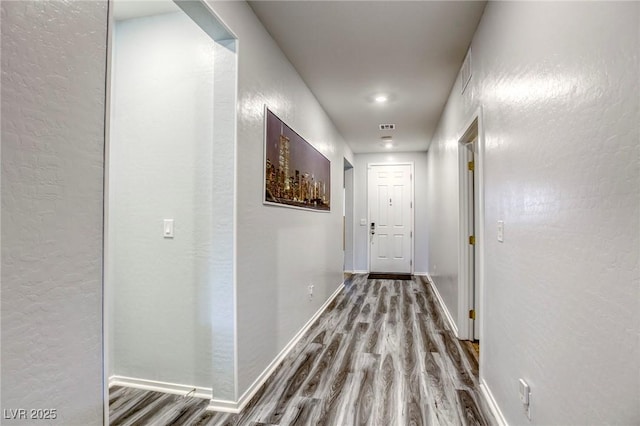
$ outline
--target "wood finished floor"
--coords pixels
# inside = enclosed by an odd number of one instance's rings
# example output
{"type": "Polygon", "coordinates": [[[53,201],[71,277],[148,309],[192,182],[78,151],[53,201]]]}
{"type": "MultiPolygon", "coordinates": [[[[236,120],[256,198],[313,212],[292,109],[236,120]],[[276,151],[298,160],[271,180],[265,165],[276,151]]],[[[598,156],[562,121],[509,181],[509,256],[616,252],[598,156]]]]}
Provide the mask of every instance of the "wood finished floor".
{"type": "Polygon", "coordinates": [[[367,280],[367,275],[355,275],[301,340],[240,414],[232,414],[207,411],[208,400],[121,387],[110,388],[110,425],[226,425],[268,426],[283,425],[332,425],[339,426],[362,425],[397,426],[404,425],[492,425],[496,423],[479,395],[477,362],[465,344],[458,341],[445,323],[432,291],[423,279],[403,280],[367,280]]]}

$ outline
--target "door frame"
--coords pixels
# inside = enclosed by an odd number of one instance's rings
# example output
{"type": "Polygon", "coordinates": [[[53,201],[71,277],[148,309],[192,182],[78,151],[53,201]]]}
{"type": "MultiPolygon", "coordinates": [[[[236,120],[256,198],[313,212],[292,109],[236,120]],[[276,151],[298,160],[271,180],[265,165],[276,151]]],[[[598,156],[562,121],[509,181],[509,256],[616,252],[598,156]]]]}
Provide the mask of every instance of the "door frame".
{"type": "Polygon", "coordinates": [[[354,221],[354,194],[355,168],[347,158],[343,158],[343,170],[344,206],[344,272],[349,273],[354,273],[354,246],[355,248],[354,239],[355,232],[354,221]]]}
{"type": "Polygon", "coordinates": [[[458,339],[467,340],[473,337],[473,321],[469,319],[469,309],[475,309],[479,332],[478,340],[483,341],[484,285],[484,249],[485,245],[484,218],[484,207],[485,203],[484,190],[484,150],[485,144],[482,107],[479,107],[467,121],[459,134],[458,143],[459,195],[458,283],[458,339]],[[474,228],[475,239],[474,280],[471,281],[470,252],[468,238],[470,234],[469,201],[469,185],[467,177],[467,161],[468,155],[466,145],[472,141],[477,138],[474,154],[475,213],[474,228]],[[474,281],[479,303],[474,308],[474,281]]]}
{"type": "Polygon", "coordinates": [[[413,276],[415,269],[414,255],[415,251],[415,171],[414,162],[410,161],[411,162],[381,162],[367,163],[367,183],[366,187],[367,211],[367,224],[366,228],[367,242],[367,271],[371,273],[371,249],[369,224],[371,223],[371,212],[369,196],[369,173],[372,166],[391,166],[410,165],[410,196],[411,210],[410,214],[411,222],[411,232],[412,234],[410,248],[411,246],[411,253],[410,272],[413,276]]]}

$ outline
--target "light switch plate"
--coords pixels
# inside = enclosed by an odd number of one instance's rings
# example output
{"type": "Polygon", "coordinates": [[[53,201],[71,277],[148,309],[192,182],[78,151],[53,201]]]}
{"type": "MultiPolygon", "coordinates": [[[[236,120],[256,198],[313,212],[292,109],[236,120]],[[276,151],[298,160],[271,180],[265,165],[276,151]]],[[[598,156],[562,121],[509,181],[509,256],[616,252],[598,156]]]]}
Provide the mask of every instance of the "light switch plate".
{"type": "Polygon", "coordinates": [[[529,421],[531,420],[531,390],[529,385],[524,379],[520,378],[518,383],[519,393],[520,399],[523,405],[524,411],[529,421]]]}
{"type": "Polygon", "coordinates": [[[163,226],[163,237],[166,238],[173,238],[174,236],[174,219],[164,219],[163,226]]]}
{"type": "Polygon", "coordinates": [[[367,225],[367,221],[366,218],[364,219],[361,218],[360,221],[360,226],[365,226],[367,225]]]}
{"type": "Polygon", "coordinates": [[[503,242],[504,240],[504,221],[501,220],[497,222],[497,239],[499,242],[503,242]]]}
{"type": "Polygon", "coordinates": [[[519,391],[520,399],[523,405],[529,405],[530,401],[529,396],[530,398],[530,390],[529,386],[525,381],[524,379],[519,379],[519,391]]]}

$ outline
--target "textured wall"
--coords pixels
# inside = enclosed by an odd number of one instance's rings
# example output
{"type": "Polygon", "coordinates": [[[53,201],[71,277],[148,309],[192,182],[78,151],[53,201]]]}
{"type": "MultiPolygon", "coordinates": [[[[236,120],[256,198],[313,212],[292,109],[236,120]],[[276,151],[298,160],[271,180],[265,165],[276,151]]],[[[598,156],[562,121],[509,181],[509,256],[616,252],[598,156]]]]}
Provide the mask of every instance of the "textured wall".
{"type": "MultiPolygon", "coordinates": [[[[2,409],[57,409],[57,420],[41,424],[102,425],[102,243],[104,112],[106,53],[107,2],[3,2],[1,6],[2,20],[2,234],[1,316],[2,332],[1,366],[2,386],[2,409]]],[[[21,424],[4,419],[2,424],[21,424]]],[[[23,424],[33,424],[39,421],[29,420],[23,424]]]]}
{"type": "Polygon", "coordinates": [[[115,30],[112,111],[109,166],[109,282],[114,296],[113,323],[113,375],[210,388],[212,384],[212,289],[210,284],[213,273],[212,260],[213,150],[214,42],[182,12],[117,22],[115,30]],[[174,218],[175,238],[166,240],[162,235],[164,218],[174,218]]]}
{"type": "MultiPolygon", "coordinates": [[[[457,240],[457,220],[447,220],[446,211],[453,215],[457,209],[457,140],[474,108],[483,106],[485,131],[485,242],[485,280],[481,374],[510,424],[529,424],[518,398],[517,381],[520,376],[531,384],[531,424],[637,424],[640,420],[639,272],[639,129],[639,3],[489,3],[472,44],[473,78],[468,94],[460,98],[458,85],[454,88],[429,152],[429,174],[431,272],[438,276],[444,262],[458,257],[448,242],[457,240]],[[505,220],[504,243],[496,242],[496,221],[505,220]]],[[[455,286],[455,282],[435,280],[451,311],[455,312],[455,297],[447,286],[455,286]]],[[[452,263],[444,273],[455,273],[452,263]]]]}
{"type": "Polygon", "coordinates": [[[235,237],[237,224],[235,212],[236,182],[236,126],[237,72],[237,40],[221,40],[214,45],[214,139],[213,162],[213,191],[215,195],[212,212],[214,218],[212,243],[214,248],[212,260],[215,273],[211,278],[212,298],[212,307],[213,355],[212,360],[214,377],[213,384],[214,398],[234,399],[236,385],[236,336],[237,312],[235,291],[236,251],[235,237]]]}
{"type": "Polygon", "coordinates": [[[369,226],[360,226],[360,218],[368,218],[367,183],[368,175],[367,164],[375,163],[414,162],[414,191],[415,195],[414,216],[414,269],[416,273],[427,273],[429,264],[428,257],[427,205],[426,183],[427,179],[427,152],[409,152],[388,154],[384,153],[370,154],[355,154],[354,181],[355,192],[354,211],[354,247],[355,258],[354,269],[358,271],[368,271],[368,262],[369,226]]]}
{"type": "Polygon", "coordinates": [[[237,152],[237,260],[237,282],[236,289],[238,316],[237,336],[238,348],[238,397],[245,391],[342,281],[343,254],[342,249],[342,204],[343,156],[351,157],[342,139],[312,94],[257,19],[245,2],[212,2],[212,7],[239,38],[239,56],[237,152]],[[263,111],[265,103],[289,125],[331,160],[332,211],[328,213],[297,210],[263,205],[263,111]],[[315,298],[309,302],[307,287],[312,282],[315,286],[315,298]]]}
{"type": "Polygon", "coordinates": [[[458,139],[464,131],[463,127],[473,111],[470,96],[475,78],[465,92],[464,98],[460,94],[460,76],[458,76],[429,147],[426,172],[427,214],[429,237],[428,247],[429,255],[428,271],[436,286],[452,317],[458,321],[458,261],[459,215],[458,139]]]}

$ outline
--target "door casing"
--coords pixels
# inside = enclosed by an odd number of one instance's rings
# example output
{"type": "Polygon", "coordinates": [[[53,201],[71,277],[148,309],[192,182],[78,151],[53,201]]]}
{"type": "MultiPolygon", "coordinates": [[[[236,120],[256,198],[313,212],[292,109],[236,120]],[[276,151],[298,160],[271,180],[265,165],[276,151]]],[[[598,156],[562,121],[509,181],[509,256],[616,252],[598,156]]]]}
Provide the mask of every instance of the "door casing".
{"type": "MultiPolygon", "coordinates": [[[[464,340],[473,338],[473,322],[469,318],[469,309],[475,309],[479,332],[479,336],[474,336],[478,340],[482,340],[483,333],[484,299],[484,249],[485,245],[484,212],[484,130],[481,106],[472,115],[462,129],[458,138],[459,180],[460,185],[459,196],[459,226],[458,287],[458,316],[457,320],[458,330],[458,338],[464,340]],[[475,211],[475,224],[474,228],[475,242],[474,280],[471,279],[471,263],[468,238],[470,234],[470,217],[468,173],[467,163],[468,157],[466,144],[470,143],[476,138],[474,155],[475,211]],[[479,303],[474,303],[474,281],[479,303]]],[[[483,364],[481,355],[480,360],[481,369],[483,364]]]]}
{"type": "Polygon", "coordinates": [[[344,261],[344,272],[350,273],[354,273],[354,187],[354,166],[344,157],[344,167],[343,174],[344,180],[343,184],[344,188],[344,235],[343,239],[344,261]]]}

